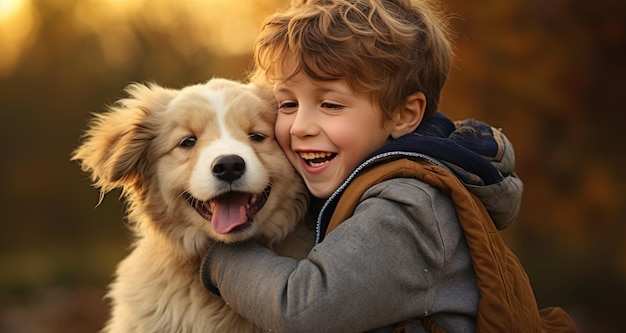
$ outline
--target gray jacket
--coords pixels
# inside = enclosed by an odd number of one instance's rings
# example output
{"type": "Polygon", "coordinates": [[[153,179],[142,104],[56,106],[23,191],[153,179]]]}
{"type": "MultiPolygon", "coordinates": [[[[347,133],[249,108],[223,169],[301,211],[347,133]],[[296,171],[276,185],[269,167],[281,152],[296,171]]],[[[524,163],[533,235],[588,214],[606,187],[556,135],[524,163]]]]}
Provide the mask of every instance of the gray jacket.
{"type": "Polygon", "coordinates": [[[392,332],[392,324],[411,318],[428,315],[449,332],[473,332],[478,294],[467,246],[450,199],[437,189],[415,179],[400,178],[388,180],[373,187],[365,193],[353,216],[341,224],[311,251],[307,259],[299,261],[279,256],[253,242],[236,246],[218,246],[213,249],[209,269],[212,281],[219,289],[224,300],[238,312],[258,325],[276,332],[361,332],[380,327],[376,332],[392,332]]]}

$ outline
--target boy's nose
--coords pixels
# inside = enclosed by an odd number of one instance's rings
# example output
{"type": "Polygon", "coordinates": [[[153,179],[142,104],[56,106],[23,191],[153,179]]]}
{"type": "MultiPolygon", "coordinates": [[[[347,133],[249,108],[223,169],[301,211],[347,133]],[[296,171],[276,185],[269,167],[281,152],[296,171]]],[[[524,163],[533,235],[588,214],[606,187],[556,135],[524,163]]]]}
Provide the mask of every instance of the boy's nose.
{"type": "Polygon", "coordinates": [[[293,122],[290,128],[290,134],[298,137],[313,136],[319,134],[319,126],[316,120],[314,113],[304,110],[300,109],[296,114],[293,122]]]}

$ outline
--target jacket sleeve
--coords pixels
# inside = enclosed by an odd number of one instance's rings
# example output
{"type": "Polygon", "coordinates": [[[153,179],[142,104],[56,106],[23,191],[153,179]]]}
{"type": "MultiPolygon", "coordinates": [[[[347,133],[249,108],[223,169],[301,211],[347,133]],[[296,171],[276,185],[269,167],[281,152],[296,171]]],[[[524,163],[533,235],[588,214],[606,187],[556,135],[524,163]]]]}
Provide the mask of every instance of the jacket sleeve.
{"type": "MultiPolygon", "coordinates": [[[[280,256],[253,242],[236,245],[216,245],[205,259],[201,273],[204,279],[209,279],[216,285],[225,301],[235,310],[261,327],[277,332],[361,332],[385,326],[429,313],[436,303],[437,284],[441,281],[451,282],[471,270],[469,259],[464,257],[464,243],[452,204],[444,194],[414,179],[393,179],[377,185],[366,192],[354,214],[326,237],[324,241],[314,247],[306,259],[300,261],[280,256]]],[[[464,302],[474,303],[471,297],[455,297],[455,306],[463,307],[464,302]]]]}

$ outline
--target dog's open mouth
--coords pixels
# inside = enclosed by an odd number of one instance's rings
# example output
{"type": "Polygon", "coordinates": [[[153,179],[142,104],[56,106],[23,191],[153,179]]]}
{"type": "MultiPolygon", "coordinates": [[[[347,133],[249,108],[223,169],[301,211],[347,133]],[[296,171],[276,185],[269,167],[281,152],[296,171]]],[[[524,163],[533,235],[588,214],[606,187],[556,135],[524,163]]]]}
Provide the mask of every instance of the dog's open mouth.
{"type": "Polygon", "coordinates": [[[243,228],[249,224],[256,213],[263,207],[266,202],[272,187],[268,185],[262,193],[255,194],[240,192],[229,192],[214,198],[207,201],[202,201],[195,198],[187,192],[183,193],[188,203],[205,219],[211,222],[214,231],[220,234],[226,234],[239,228],[243,228]]]}

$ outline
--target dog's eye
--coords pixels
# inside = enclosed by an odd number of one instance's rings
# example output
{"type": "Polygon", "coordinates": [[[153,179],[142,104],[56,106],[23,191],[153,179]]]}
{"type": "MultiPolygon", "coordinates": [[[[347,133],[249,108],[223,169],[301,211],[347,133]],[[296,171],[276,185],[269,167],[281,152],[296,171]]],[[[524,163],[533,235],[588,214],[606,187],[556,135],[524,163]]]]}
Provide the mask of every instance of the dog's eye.
{"type": "Polygon", "coordinates": [[[187,148],[191,148],[194,147],[197,141],[197,138],[194,136],[188,136],[179,142],[179,147],[187,148]]]}
{"type": "Polygon", "coordinates": [[[261,142],[265,140],[266,138],[266,136],[260,133],[256,132],[253,132],[248,135],[250,139],[256,142],[261,142]]]}

